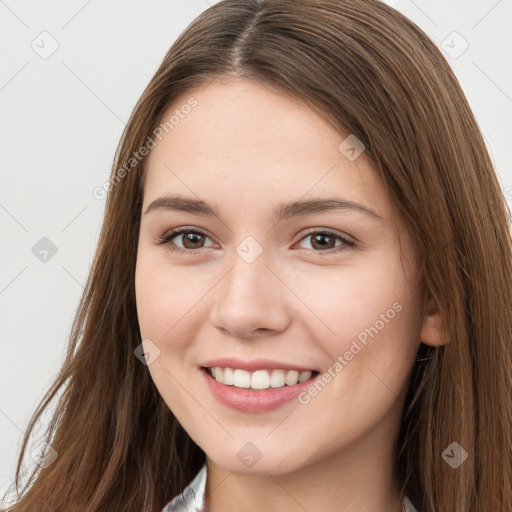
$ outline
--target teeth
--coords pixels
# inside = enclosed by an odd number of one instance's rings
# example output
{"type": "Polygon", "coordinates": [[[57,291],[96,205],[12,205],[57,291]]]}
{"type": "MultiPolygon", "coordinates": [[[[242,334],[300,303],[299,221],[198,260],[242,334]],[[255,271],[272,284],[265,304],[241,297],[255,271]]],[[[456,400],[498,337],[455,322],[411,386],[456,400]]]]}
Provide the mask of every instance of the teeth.
{"type": "MultiPolygon", "coordinates": [[[[251,373],[244,370],[239,369],[235,369],[233,375],[233,386],[241,388],[249,388],[251,384],[251,373]]],[[[217,368],[218,372],[216,373],[222,375],[223,373],[222,368],[217,368]]]]}
{"type": "Polygon", "coordinates": [[[285,384],[285,371],[283,370],[273,370],[270,379],[270,386],[273,388],[283,387],[285,384]]]}
{"type": "Polygon", "coordinates": [[[299,372],[294,370],[292,370],[287,373],[285,377],[285,383],[288,385],[293,385],[297,383],[299,378],[299,372]]]}
{"type": "Polygon", "coordinates": [[[267,389],[270,385],[270,376],[267,370],[259,370],[251,374],[250,380],[250,384],[252,389],[267,389]]]}
{"type": "Polygon", "coordinates": [[[307,380],[312,376],[312,372],[310,371],[301,371],[299,375],[298,382],[301,383],[307,380]]]}
{"type": "Polygon", "coordinates": [[[223,383],[223,373],[221,368],[217,367],[213,368],[212,369],[212,375],[218,382],[223,383]]]}
{"type": "MultiPolygon", "coordinates": [[[[222,382],[227,385],[233,385],[234,381],[233,377],[234,371],[230,368],[226,368],[225,367],[224,372],[220,371],[220,373],[223,373],[223,381],[222,382]]],[[[218,369],[221,370],[220,368],[218,369]]]]}
{"type": "Polygon", "coordinates": [[[283,369],[266,370],[259,370],[252,372],[240,369],[214,367],[207,370],[218,382],[239,388],[263,390],[263,389],[284,387],[286,385],[291,386],[305,381],[311,378],[313,371],[281,370],[283,369]]]}

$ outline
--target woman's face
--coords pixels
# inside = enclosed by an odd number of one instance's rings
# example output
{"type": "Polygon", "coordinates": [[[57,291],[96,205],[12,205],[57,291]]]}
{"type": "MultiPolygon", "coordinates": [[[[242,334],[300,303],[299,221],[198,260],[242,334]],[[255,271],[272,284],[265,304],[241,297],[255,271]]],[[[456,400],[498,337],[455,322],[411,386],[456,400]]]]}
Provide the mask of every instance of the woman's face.
{"type": "Polygon", "coordinates": [[[410,239],[402,228],[400,248],[397,227],[401,225],[381,183],[357,138],[340,135],[313,112],[285,94],[274,94],[257,83],[242,79],[229,83],[216,81],[204,89],[195,89],[175,102],[163,117],[163,123],[176,116],[148,155],[136,271],[137,309],[144,349],[149,355],[148,369],[161,395],[186,431],[214,463],[237,473],[285,473],[344,454],[355,448],[369,457],[391,445],[398,429],[407,380],[419,342],[422,322],[421,299],[416,285],[417,267],[410,239]],[[203,368],[214,366],[232,370],[214,370],[223,383],[217,382],[203,368]],[[163,245],[157,240],[177,228],[186,228],[185,233],[170,235],[163,245]]]}

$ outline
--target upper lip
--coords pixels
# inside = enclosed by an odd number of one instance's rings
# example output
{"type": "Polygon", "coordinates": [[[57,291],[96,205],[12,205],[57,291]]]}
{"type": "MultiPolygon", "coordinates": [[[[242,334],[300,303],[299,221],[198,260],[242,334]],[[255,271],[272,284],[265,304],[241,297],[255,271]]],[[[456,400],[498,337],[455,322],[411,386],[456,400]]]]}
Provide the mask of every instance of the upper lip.
{"type": "Polygon", "coordinates": [[[318,371],[312,368],[286,362],[261,358],[244,361],[233,357],[223,357],[225,358],[220,358],[208,360],[201,363],[201,367],[227,367],[235,369],[242,369],[251,372],[262,369],[278,369],[304,371],[318,371]]]}

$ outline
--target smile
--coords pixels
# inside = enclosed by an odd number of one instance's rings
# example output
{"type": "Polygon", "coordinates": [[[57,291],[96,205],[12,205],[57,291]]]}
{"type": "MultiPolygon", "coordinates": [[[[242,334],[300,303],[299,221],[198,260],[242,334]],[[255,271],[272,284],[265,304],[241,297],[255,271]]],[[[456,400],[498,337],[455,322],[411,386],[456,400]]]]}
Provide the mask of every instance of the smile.
{"type": "Polygon", "coordinates": [[[304,371],[277,369],[262,369],[251,372],[243,369],[224,367],[211,367],[205,369],[217,382],[237,388],[257,390],[264,390],[270,388],[280,388],[286,386],[292,386],[310,379],[314,375],[319,373],[316,371],[304,371]]]}
{"type": "Polygon", "coordinates": [[[310,386],[319,374],[319,371],[272,369],[249,371],[237,368],[221,367],[200,367],[201,373],[204,377],[205,383],[214,397],[225,406],[246,413],[263,413],[271,411],[291,402],[298,404],[293,399],[310,386]]]}

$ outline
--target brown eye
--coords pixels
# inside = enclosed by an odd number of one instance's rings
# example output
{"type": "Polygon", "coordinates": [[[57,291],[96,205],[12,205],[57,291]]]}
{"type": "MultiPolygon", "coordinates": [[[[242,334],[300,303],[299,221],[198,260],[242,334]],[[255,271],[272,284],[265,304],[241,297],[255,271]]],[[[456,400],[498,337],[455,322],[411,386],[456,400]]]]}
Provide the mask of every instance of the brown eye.
{"type": "MultiPolygon", "coordinates": [[[[201,238],[205,236],[201,233],[190,231],[180,233],[182,237],[181,239],[185,249],[196,249],[201,247],[196,246],[201,244],[201,238]]],[[[177,236],[179,235],[174,235],[177,236]]],[[[203,242],[204,244],[204,239],[203,242]]]]}
{"type": "Polygon", "coordinates": [[[209,238],[207,234],[200,230],[188,228],[185,227],[171,230],[161,237],[158,241],[158,245],[167,245],[169,250],[189,254],[194,254],[194,250],[205,248],[204,242],[205,238],[209,238]],[[176,244],[173,239],[181,240],[182,246],[176,244]]]}
{"type": "Polygon", "coordinates": [[[328,249],[335,247],[336,240],[333,236],[324,234],[325,233],[321,233],[313,235],[308,235],[311,237],[312,243],[313,248],[328,249]]]}
{"type": "Polygon", "coordinates": [[[311,247],[314,249],[319,249],[313,252],[325,252],[329,254],[340,251],[348,247],[356,245],[354,243],[339,234],[338,232],[327,229],[325,230],[313,230],[308,232],[301,240],[311,239],[311,247]],[[341,242],[337,247],[336,244],[337,240],[341,242]]]}

